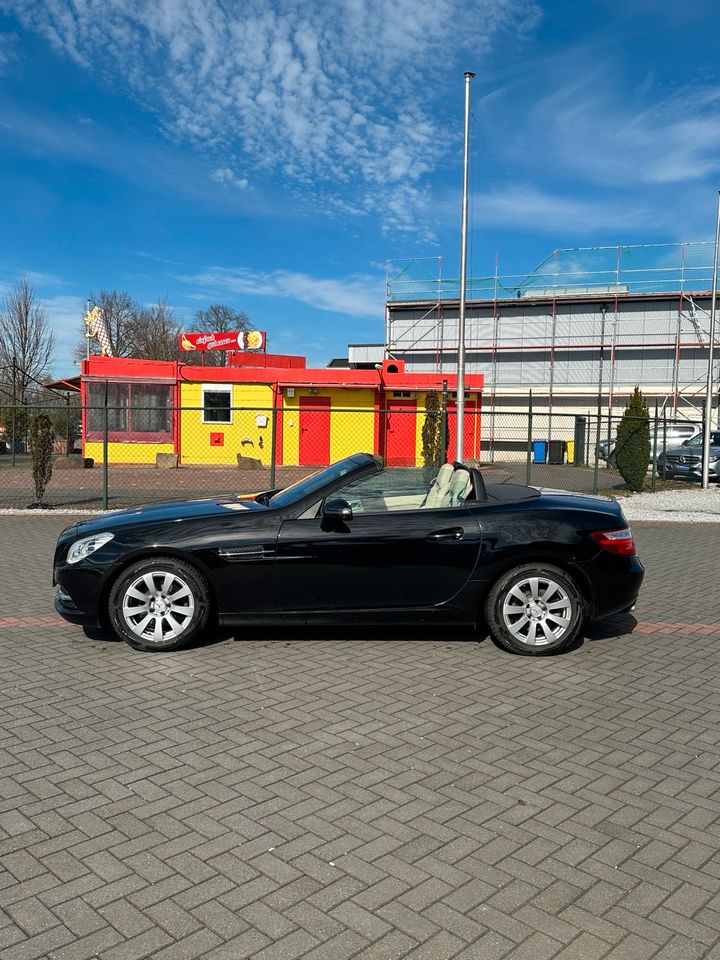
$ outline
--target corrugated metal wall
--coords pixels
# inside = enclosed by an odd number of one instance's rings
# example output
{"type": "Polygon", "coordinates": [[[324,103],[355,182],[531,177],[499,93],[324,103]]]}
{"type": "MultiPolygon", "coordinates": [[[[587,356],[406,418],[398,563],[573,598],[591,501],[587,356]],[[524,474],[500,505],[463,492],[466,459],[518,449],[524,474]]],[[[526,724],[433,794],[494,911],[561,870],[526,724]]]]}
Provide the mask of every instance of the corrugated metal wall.
{"type": "MultiPolygon", "coordinates": [[[[693,323],[691,302],[686,294],[646,297],[631,296],[593,300],[566,298],[533,302],[519,299],[467,304],[466,316],[466,344],[467,372],[485,374],[486,392],[505,388],[544,388],[568,394],[577,389],[586,394],[590,388],[598,389],[601,361],[603,392],[628,393],[637,383],[659,393],[692,391],[706,372],[709,296],[694,296],[695,319],[693,323]]],[[[457,359],[458,302],[417,304],[388,303],[391,354],[405,359],[409,370],[421,372],[454,370],[457,359]]]]}

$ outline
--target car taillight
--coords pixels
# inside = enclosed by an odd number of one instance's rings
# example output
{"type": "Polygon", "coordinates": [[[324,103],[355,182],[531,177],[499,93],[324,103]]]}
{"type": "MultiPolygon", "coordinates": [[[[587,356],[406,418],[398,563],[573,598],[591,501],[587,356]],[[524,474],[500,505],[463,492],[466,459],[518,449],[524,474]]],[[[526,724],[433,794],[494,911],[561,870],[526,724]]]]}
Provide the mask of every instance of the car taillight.
{"type": "Polygon", "coordinates": [[[634,555],[636,551],[635,544],[632,532],[630,528],[625,528],[619,530],[597,531],[591,534],[592,538],[598,545],[614,554],[622,556],[630,556],[634,555]]]}

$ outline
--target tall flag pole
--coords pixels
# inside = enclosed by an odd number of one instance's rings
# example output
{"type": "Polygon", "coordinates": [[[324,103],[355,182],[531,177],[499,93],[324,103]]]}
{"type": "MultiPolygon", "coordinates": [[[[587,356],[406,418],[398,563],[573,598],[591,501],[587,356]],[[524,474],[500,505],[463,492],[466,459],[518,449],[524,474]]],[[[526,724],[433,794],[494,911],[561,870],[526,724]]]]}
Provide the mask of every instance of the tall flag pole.
{"type": "Polygon", "coordinates": [[[709,485],[709,459],[713,390],[713,359],[715,336],[715,327],[718,274],[718,248],[720,241],[720,192],[719,190],[714,251],[711,310],[710,315],[707,378],[704,417],[702,459],[702,489],[707,489],[709,485]]]}
{"type": "Polygon", "coordinates": [[[461,233],[460,292],[458,330],[457,380],[456,415],[456,460],[462,462],[464,454],[465,375],[465,317],[466,295],[467,251],[468,191],[469,128],[470,106],[470,80],[475,77],[475,73],[468,71],[464,73],[465,83],[465,114],[462,213],[461,233]]]}

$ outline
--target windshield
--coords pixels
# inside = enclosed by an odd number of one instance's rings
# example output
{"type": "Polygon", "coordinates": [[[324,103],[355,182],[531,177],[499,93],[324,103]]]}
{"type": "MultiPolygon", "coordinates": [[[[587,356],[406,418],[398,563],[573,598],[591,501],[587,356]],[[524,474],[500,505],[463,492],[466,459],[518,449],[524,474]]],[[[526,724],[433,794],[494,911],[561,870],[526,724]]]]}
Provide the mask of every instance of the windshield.
{"type": "MultiPolygon", "coordinates": [[[[685,443],[685,446],[702,447],[703,441],[703,435],[698,435],[685,443]]],[[[720,446],[720,432],[711,432],[710,436],[711,446],[720,446]]]]}
{"type": "Polygon", "coordinates": [[[315,492],[331,482],[339,479],[352,472],[356,472],[358,468],[358,462],[353,458],[347,458],[322,470],[308,476],[285,488],[270,498],[273,507],[283,507],[294,503],[315,492]]]}

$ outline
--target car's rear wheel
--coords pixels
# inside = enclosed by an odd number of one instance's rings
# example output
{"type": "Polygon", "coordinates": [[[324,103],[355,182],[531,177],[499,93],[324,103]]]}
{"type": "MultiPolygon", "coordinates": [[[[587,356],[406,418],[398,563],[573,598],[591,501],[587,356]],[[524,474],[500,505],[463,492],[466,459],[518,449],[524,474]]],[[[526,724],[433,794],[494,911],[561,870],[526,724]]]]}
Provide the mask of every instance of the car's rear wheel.
{"type": "Polygon", "coordinates": [[[494,641],[507,650],[524,655],[537,656],[557,653],[567,648],[576,638],[581,628],[584,615],[584,603],[576,584],[566,572],[552,565],[530,564],[517,567],[500,577],[488,594],[485,606],[485,620],[494,641]]]}
{"type": "Polygon", "coordinates": [[[210,611],[210,595],[209,586],[204,576],[188,563],[168,557],[158,557],[139,561],[124,571],[113,586],[109,595],[108,612],[111,625],[116,634],[136,649],[147,651],[174,650],[186,645],[199,636],[207,625],[210,611]]]}

